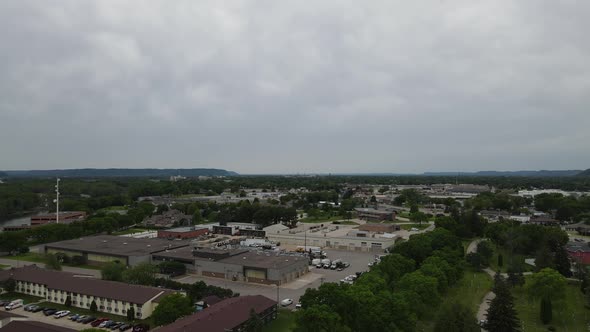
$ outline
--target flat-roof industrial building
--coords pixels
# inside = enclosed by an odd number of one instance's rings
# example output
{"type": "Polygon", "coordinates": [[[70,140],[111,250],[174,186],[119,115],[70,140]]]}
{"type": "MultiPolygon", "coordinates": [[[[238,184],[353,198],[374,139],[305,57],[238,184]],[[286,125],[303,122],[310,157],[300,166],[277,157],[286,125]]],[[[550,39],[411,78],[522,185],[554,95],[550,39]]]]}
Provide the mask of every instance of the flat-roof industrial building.
{"type": "Polygon", "coordinates": [[[280,242],[282,246],[286,245],[295,246],[313,246],[325,248],[330,248],[343,250],[380,252],[394,245],[398,235],[391,233],[384,233],[380,234],[375,232],[361,231],[354,226],[346,225],[335,225],[328,223],[324,224],[311,226],[306,224],[301,225],[296,228],[282,230],[275,228],[271,231],[267,231],[267,239],[276,243],[280,242]]]}
{"type": "Polygon", "coordinates": [[[157,239],[123,237],[108,235],[99,235],[51,243],[45,245],[44,253],[63,253],[69,256],[84,256],[89,264],[98,265],[110,262],[117,261],[130,266],[134,266],[143,262],[151,262],[151,254],[167,250],[189,246],[189,241],[157,239]]]}
{"type": "Polygon", "coordinates": [[[287,283],[296,279],[308,272],[309,259],[302,255],[288,255],[265,251],[252,251],[245,249],[224,250],[220,249],[194,249],[189,247],[168,250],[152,254],[153,262],[168,261],[177,261],[186,265],[188,271],[197,275],[229,279],[236,281],[242,281],[269,284],[280,284],[287,283]]]}

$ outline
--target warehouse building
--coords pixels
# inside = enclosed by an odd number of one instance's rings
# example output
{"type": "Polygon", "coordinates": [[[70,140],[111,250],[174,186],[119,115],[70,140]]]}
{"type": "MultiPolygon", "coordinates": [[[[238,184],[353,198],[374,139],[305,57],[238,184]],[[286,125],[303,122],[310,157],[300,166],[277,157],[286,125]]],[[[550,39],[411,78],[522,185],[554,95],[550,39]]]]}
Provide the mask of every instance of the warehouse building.
{"type": "Polygon", "coordinates": [[[392,210],[388,210],[371,208],[355,208],[356,215],[360,219],[370,221],[394,221],[396,217],[396,211],[392,210]]]}
{"type": "Polygon", "coordinates": [[[295,280],[308,272],[309,259],[302,255],[287,255],[262,251],[252,251],[244,249],[225,250],[221,249],[195,249],[188,247],[184,247],[153,254],[153,262],[170,261],[182,262],[187,267],[187,271],[202,276],[230,279],[234,281],[241,281],[268,284],[283,284],[295,280]]]}
{"type": "Polygon", "coordinates": [[[200,237],[200,236],[209,234],[209,228],[205,227],[197,227],[194,226],[190,227],[182,227],[163,230],[157,230],[157,238],[170,239],[191,239],[200,237]]]}
{"type": "Polygon", "coordinates": [[[103,280],[84,275],[77,275],[72,273],[43,269],[33,265],[13,269],[0,271],[0,283],[10,278],[16,281],[15,292],[46,298],[46,301],[63,305],[69,297],[72,307],[89,309],[92,302],[96,303],[98,311],[121,316],[126,316],[128,311],[133,308],[136,318],[144,319],[150,316],[161,298],[166,295],[173,293],[175,291],[161,288],[135,285],[119,282],[103,280]]]}
{"type": "Polygon", "coordinates": [[[343,250],[367,252],[380,252],[393,246],[398,236],[392,233],[385,233],[381,234],[369,231],[362,231],[352,226],[327,224],[315,225],[310,227],[304,224],[292,229],[278,230],[267,233],[267,239],[272,242],[279,243],[283,246],[309,246],[338,249],[343,250]]]}
{"type": "MultiPolygon", "coordinates": [[[[86,216],[86,212],[82,211],[64,211],[59,213],[59,223],[63,223],[68,224],[75,221],[81,221],[85,220],[86,216]]],[[[47,214],[36,215],[31,217],[30,222],[32,226],[43,225],[53,223],[57,223],[57,213],[51,213],[47,214]]]]}
{"type": "Polygon", "coordinates": [[[162,239],[139,238],[123,237],[108,235],[100,235],[46,244],[44,249],[45,253],[62,253],[70,257],[77,256],[83,256],[90,265],[99,265],[111,262],[118,261],[129,266],[134,266],[143,262],[151,262],[151,254],[167,250],[188,246],[190,242],[177,240],[173,241],[162,239]]]}

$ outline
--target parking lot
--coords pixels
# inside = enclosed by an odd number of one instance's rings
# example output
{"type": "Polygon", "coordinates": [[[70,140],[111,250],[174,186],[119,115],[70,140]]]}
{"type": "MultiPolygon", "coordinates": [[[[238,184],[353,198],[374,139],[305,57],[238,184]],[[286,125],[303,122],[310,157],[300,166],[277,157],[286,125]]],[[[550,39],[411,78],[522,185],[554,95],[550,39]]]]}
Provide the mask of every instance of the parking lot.
{"type": "Polygon", "coordinates": [[[38,321],[45,323],[64,327],[76,330],[81,330],[86,328],[90,328],[91,326],[71,321],[65,317],[63,318],[57,319],[52,316],[45,316],[42,311],[35,313],[25,311],[22,306],[18,308],[11,311],[11,313],[17,314],[31,318],[31,320],[38,321]]]}
{"type": "Polygon", "coordinates": [[[279,289],[274,285],[265,285],[242,282],[235,282],[230,280],[207,277],[202,277],[193,275],[183,276],[176,279],[178,282],[191,283],[201,280],[209,284],[230,289],[242,295],[263,295],[269,298],[281,300],[287,298],[292,298],[295,303],[288,308],[294,308],[294,304],[298,302],[300,297],[304,294],[306,289],[319,287],[324,282],[340,282],[340,280],[349,275],[368,270],[368,263],[373,261],[375,253],[361,252],[355,252],[339,250],[329,250],[324,250],[330,260],[341,259],[351,265],[342,271],[326,269],[320,269],[310,266],[310,272],[298,279],[287,284],[281,285],[279,289]]]}

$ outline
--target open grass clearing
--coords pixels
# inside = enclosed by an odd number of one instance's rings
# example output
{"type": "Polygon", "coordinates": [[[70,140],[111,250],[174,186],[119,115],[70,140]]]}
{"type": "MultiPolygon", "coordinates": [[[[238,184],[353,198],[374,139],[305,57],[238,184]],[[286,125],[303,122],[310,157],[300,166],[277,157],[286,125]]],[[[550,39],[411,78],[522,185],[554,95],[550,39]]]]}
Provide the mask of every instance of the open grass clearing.
{"type": "Polygon", "coordinates": [[[295,312],[287,309],[280,308],[278,312],[278,317],[273,321],[269,324],[264,327],[262,331],[265,332],[292,332],[295,328],[295,312]]]}
{"type": "MultiPolygon", "coordinates": [[[[581,293],[579,284],[568,284],[566,288],[565,297],[562,301],[552,303],[553,311],[553,319],[551,323],[544,326],[540,320],[540,301],[536,301],[529,299],[526,293],[526,283],[524,287],[518,287],[514,288],[512,293],[515,298],[515,307],[518,313],[518,317],[523,323],[524,331],[547,331],[550,326],[556,327],[556,331],[588,331],[590,328],[590,310],[585,305],[584,295],[581,293]]],[[[527,282],[531,277],[526,277],[527,282]]]]}
{"type": "Polygon", "coordinates": [[[413,228],[415,228],[419,230],[421,230],[425,229],[430,226],[429,224],[425,223],[421,224],[404,224],[400,225],[401,229],[405,230],[409,230],[413,228]]]}
{"type": "Polygon", "coordinates": [[[508,267],[514,264],[519,265],[523,268],[523,272],[527,272],[534,271],[534,266],[525,263],[525,258],[529,258],[524,255],[518,254],[517,253],[513,254],[508,250],[502,247],[496,247],[492,258],[490,262],[490,268],[495,271],[507,272],[508,267]],[[500,253],[503,257],[503,266],[501,267],[498,266],[498,257],[500,253]]]}
{"type": "Polygon", "coordinates": [[[491,289],[493,283],[492,279],[487,273],[479,271],[468,270],[466,270],[462,279],[454,286],[448,290],[446,294],[442,295],[442,301],[440,305],[432,310],[427,316],[418,321],[416,331],[433,331],[438,316],[441,309],[446,305],[457,302],[466,306],[472,310],[474,315],[476,314],[480,304],[484,297],[491,289]]]}

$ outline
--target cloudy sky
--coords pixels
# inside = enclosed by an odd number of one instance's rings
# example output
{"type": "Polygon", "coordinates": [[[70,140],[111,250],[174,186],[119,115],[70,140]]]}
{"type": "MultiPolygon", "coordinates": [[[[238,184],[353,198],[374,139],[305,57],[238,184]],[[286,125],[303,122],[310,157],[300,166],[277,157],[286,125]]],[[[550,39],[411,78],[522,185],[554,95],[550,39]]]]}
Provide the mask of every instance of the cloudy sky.
{"type": "Polygon", "coordinates": [[[362,172],[406,172],[539,169],[585,169],[590,167],[590,46],[587,33],[590,29],[590,1],[519,0],[351,1],[202,0],[148,1],[74,0],[70,1],[4,0],[0,4],[0,169],[37,169],[94,167],[223,168],[243,173],[362,172]]]}

